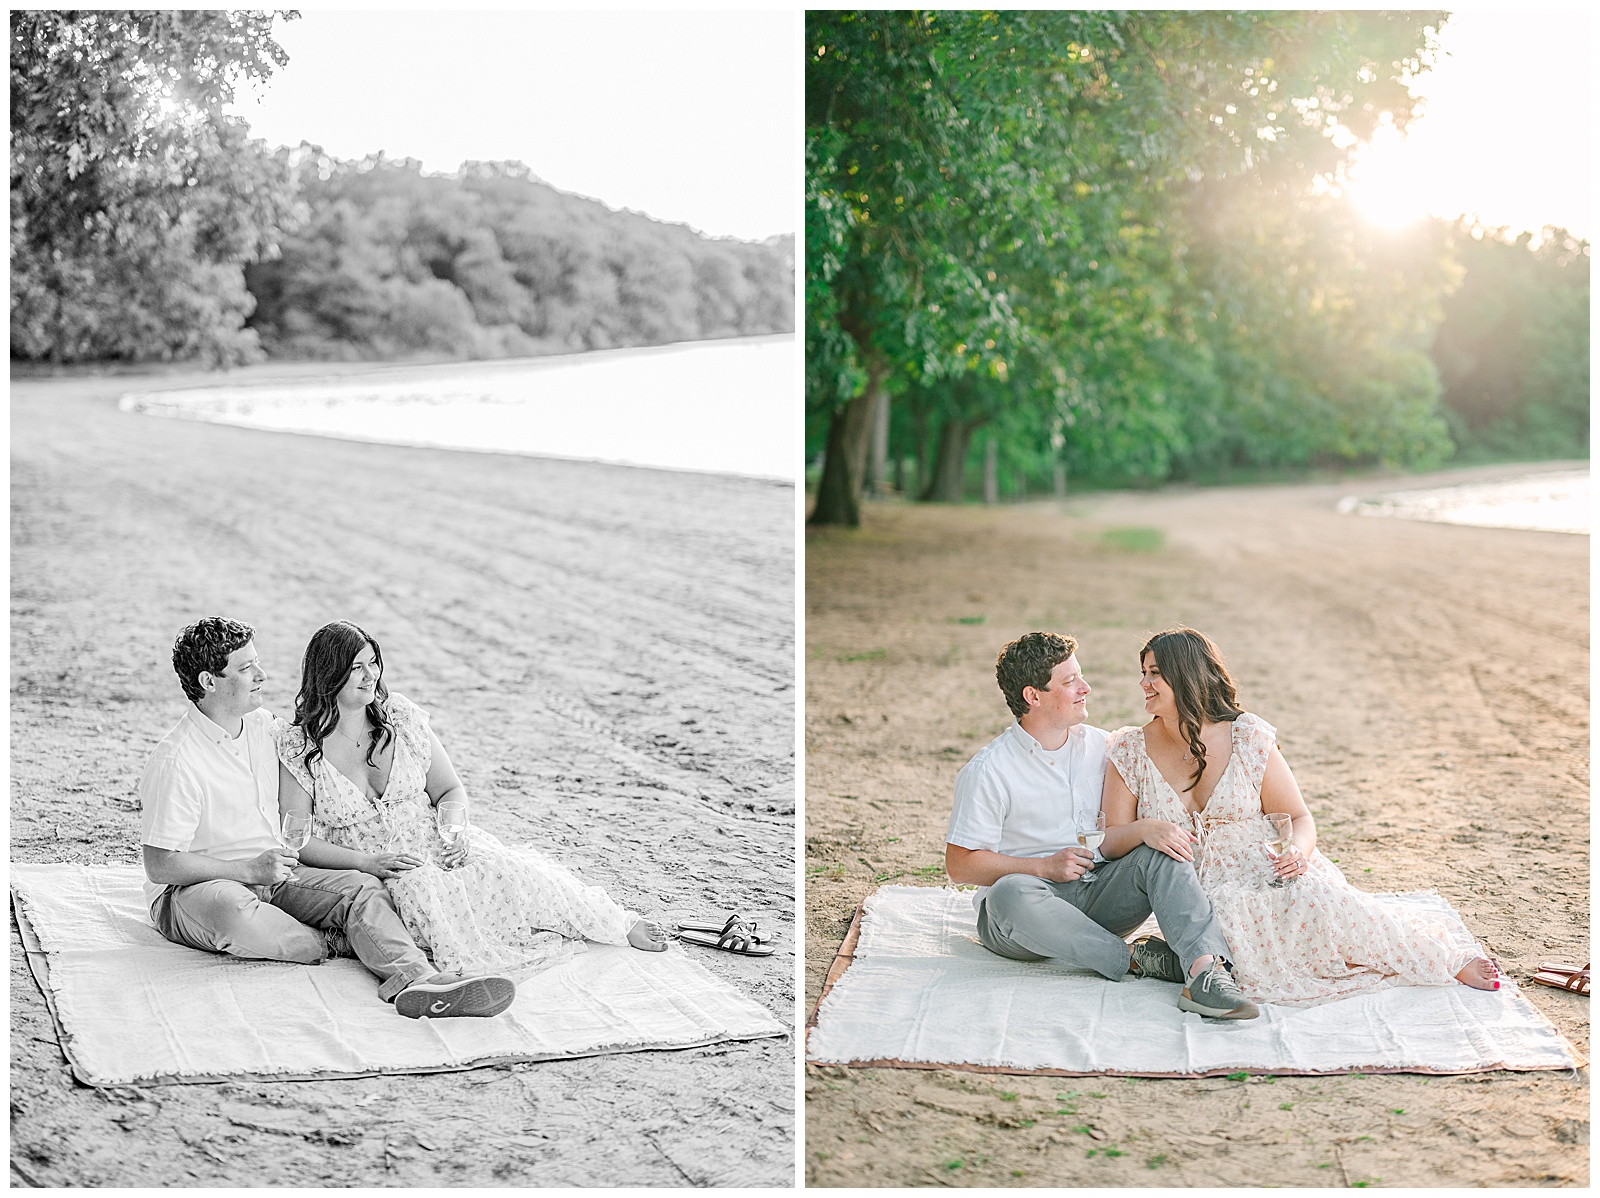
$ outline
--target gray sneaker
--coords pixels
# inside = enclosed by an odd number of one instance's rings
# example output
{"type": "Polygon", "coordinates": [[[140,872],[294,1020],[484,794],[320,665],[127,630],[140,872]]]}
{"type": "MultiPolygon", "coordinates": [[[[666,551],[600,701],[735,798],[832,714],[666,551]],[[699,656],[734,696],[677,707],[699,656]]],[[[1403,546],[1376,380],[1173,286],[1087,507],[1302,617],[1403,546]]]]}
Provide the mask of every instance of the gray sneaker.
{"type": "Polygon", "coordinates": [[[350,944],[346,933],[342,930],[330,928],[324,930],[325,939],[329,958],[358,958],[350,944]]]}
{"type": "Polygon", "coordinates": [[[1227,968],[1219,962],[1215,962],[1187,983],[1177,1001],[1178,1009],[1217,1019],[1249,1019],[1259,1016],[1258,1008],[1245,998],[1227,968]]]}
{"type": "Polygon", "coordinates": [[[1132,971],[1138,976],[1163,981],[1180,983],[1186,980],[1181,960],[1164,940],[1155,936],[1146,936],[1134,941],[1130,946],[1132,958],[1132,971]]]}
{"type": "Polygon", "coordinates": [[[512,1004],[515,997],[515,985],[510,979],[493,976],[464,977],[459,974],[436,974],[408,986],[397,994],[394,1001],[395,1010],[401,1015],[410,1018],[491,1017],[499,1014],[512,1004]]]}

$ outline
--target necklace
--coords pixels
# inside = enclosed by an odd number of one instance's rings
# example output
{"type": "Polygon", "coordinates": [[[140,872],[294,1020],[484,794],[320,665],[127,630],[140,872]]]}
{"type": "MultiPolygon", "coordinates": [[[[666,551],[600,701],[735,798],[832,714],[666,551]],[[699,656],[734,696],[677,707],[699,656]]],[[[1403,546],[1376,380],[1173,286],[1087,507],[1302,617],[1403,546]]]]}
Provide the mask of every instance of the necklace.
{"type": "Polygon", "coordinates": [[[336,727],[332,730],[335,734],[351,742],[359,747],[363,743],[364,735],[360,737],[351,737],[336,727]]]}

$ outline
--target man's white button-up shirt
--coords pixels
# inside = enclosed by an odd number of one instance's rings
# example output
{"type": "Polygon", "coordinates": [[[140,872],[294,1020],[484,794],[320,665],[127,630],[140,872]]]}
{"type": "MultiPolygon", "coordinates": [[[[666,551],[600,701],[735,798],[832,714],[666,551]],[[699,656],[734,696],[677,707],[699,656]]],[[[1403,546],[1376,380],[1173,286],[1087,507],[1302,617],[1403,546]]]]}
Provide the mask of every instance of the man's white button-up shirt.
{"type": "MultiPolygon", "coordinates": [[[[153,751],[140,781],[142,843],[166,850],[199,852],[223,860],[248,859],[278,845],[278,763],[271,731],[271,713],[262,708],[245,714],[241,734],[233,737],[192,705],[153,751]]],[[[147,907],[165,890],[165,886],[146,881],[144,891],[147,907]]]]}
{"type": "MultiPolygon", "coordinates": [[[[958,772],[947,842],[961,847],[1026,858],[1047,857],[1077,842],[1078,830],[1092,827],[1100,807],[1105,768],[1107,732],[1085,724],[1073,726],[1061,748],[1047,751],[1015,721],[980,751],[958,772]]],[[[973,902],[978,903],[988,888],[980,888],[973,902]]]]}

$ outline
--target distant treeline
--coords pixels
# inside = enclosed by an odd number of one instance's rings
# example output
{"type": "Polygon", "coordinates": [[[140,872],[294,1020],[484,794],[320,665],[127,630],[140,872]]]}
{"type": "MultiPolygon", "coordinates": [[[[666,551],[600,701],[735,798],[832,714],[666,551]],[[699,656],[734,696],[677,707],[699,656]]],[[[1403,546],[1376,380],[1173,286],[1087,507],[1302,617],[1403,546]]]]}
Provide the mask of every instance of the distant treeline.
{"type": "Polygon", "coordinates": [[[279,153],[308,212],[279,242],[278,253],[246,266],[245,281],[257,304],[247,322],[269,355],[295,357],[383,357],[422,352],[479,357],[515,356],[793,331],[794,238],[786,236],[759,243],[707,238],[691,230],[565,193],[535,179],[521,163],[469,163],[453,176],[425,176],[415,160],[340,162],[306,146],[279,153]]]}
{"type": "Polygon", "coordinates": [[[1464,456],[1587,456],[1589,244],[1549,229],[1537,249],[1500,231],[1425,221],[1393,233],[1366,222],[1338,187],[1357,147],[1388,121],[1404,132],[1417,104],[1405,81],[1423,68],[1448,13],[1402,11],[1048,11],[814,10],[807,13],[805,275],[807,454],[821,464],[813,523],[857,524],[861,495],[890,489],[921,500],[997,499],[1091,487],[1247,478],[1315,468],[1384,464],[1421,469],[1464,456]]]}
{"type": "Polygon", "coordinates": [[[467,163],[453,176],[424,176],[415,160],[338,161],[309,145],[272,152],[224,109],[241,79],[265,80],[288,59],[271,36],[273,21],[295,15],[244,11],[35,11],[10,13],[11,358],[35,362],[156,361],[250,362],[269,354],[288,357],[509,356],[793,331],[794,237],[755,243],[716,238],[555,190],[518,163],[467,163]]]}

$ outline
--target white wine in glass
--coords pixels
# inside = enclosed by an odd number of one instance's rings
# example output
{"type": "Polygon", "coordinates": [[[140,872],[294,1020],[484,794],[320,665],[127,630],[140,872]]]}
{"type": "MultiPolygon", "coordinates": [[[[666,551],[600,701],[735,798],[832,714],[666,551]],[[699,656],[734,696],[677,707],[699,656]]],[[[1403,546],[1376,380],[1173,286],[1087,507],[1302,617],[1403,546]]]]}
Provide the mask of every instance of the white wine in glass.
{"type": "Polygon", "coordinates": [[[305,847],[311,837],[312,829],[312,817],[308,814],[297,812],[287,812],[281,816],[280,836],[281,842],[288,851],[297,852],[305,847]]]}
{"type": "MultiPolygon", "coordinates": [[[[1092,853],[1096,852],[1103,843],[1106,835],[1106,817],[1103,811],[1096,814],[1095,826],[1091,829],[1083,829],[1078,832],[1077,838],[1079,846],[1087,849],[1092,853]]],[[[1098,880],[1091,870],[1086,870],[1080,877],[1080,881],[1091,882],[1098,880]]]]}
{"type": "MultiPolygon", "coordinates": [[[[1268,853],[1274,861],[1293,848],[1293,826],[1292,817],[1283,813],[1270,813],[1267,817],[1270,828],[1265,844],[1268,853]]],[[[1287,879],[1275,876],[1268,883],[1268,887],[1279,888],[1284,886],[1287,879]]]]}
{"type": "Polygon", "coordinates": [[[459,801],[452,800],[439,803],[436,809],[436,821],[439,834],[446,845],[453,848],[460,843],[467,825],[466,803],[459,801]]]}

